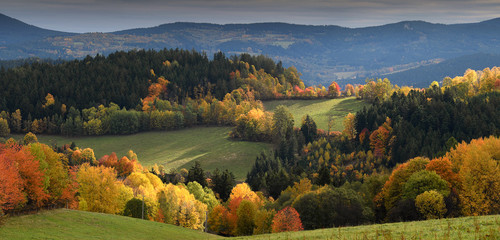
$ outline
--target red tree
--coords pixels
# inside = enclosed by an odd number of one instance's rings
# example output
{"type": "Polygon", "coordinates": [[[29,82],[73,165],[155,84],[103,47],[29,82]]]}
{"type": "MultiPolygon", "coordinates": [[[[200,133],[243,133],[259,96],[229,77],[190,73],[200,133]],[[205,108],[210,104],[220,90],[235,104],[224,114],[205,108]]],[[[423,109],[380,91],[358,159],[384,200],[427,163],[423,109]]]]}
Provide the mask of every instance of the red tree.
{"type": "Polygon", "coordinates": [[[285,208],[278,212],[274,217],[272,227],[272,231],[273,233],[289,231],[299,231],[303,230],[302,222],[301,222],[299,213],[292,207],[285,207],[285,208]]]}
{"type": "Polygon", "coordinates": [[[27,195],[28,199],[28,204],[33,204],[37,207],[41,207],[44,203],[50,196],[46,191],[44,181],[45,177],[43,171],[41,171],[39,161],[32,155],[28,152],[30,151],[24,148],[14,154],[14,159],[17,163],[19,173],[23,181],[24,190],[27,195]]]}
{"type": "Polygon", "coordinates": [[[27,200],[23,191],[23,184],[14,160],[14,155],[16,154],[16,150],[9,148],[1,149],[0,150],[0,208],[4,210],[10,210],[15,209],[24,204],[27,200]]]}
{"type": "Polygon", "coordinates": [[[341,93],[339,85],[334,81],[330,84],[330,85],[328,89],[328,94],[331,96],[335,97],[339,97],[341,93]]]}

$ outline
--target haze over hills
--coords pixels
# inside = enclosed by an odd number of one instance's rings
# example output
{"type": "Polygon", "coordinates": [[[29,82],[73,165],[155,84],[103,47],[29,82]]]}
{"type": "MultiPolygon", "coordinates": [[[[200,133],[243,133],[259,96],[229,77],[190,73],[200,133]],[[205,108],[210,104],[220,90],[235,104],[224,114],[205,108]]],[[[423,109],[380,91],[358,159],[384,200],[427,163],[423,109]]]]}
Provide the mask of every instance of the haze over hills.
{"type": "MultiPolygon", "coordinates": [[[[303,75],[303,79],[309,84],[320,84],[327,85],[334,79],[343,85],[349,82],[364,82],[365,78],[379,77],[396,72],[403,72],[410,69],[418,70],[422,66],[434,65],[443,61],[477,53],[500,54],[500,18],[476,23],[446,25],[417,21],[408,21],[374,27],[356,28],[347,28],[336,26],[318,26],[277,23],[238,24],[176,23],[165,24],[149,28],[133,29],[109,33],[89,33],[79,34],[59,32],[38,28],[0,14],[0,60],[6,60],[33,57],[61,59],[83,58],[88,55],[105,54],[120,50],[178,48],[205,51],[210,57],[214,52],[222,51],[228,55],[243,53],[264,54],[283,62],[285,66],[296,66],[303,75]]],[[[500,58],[492,54],[491,60],[478,68],[489,67],[500,58]]],[[[465,66],[472,65],[472,60],[463,62],[465,66]]],[[[437,79],[418,79],[425,82],[437,79]]],[[[413,81],[406,84],[417,86],[413,81]]],[[[462,69],[457,73],[462,74],[466,69],[462,69]]]]}

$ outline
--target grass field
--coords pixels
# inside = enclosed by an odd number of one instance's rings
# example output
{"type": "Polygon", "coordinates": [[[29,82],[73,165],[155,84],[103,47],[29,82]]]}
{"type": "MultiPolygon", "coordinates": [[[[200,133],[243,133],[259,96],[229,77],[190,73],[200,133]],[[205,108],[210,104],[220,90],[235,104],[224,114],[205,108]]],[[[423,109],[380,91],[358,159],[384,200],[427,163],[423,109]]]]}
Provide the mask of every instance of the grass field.
{"type": "Polygon", "coordinates": [[[220,237],[199,231],[188,229],[172,225],[114,215],[87,212],[72,210],[61,209],[59,210],[43,211],[37,214],[7,218],[5,225],[0,227],[0,239],[8,239],[12,240],[23,239],[109,239],[132,239],[136,240],[141,239],[149,240],[156,239],[181,239],[185,240],[198,239],[216,239],[220,237]]]}
{"type": "Polygon", "coordinates": [[[276,234],[257,235],[250,238],[234,238],[237,239],[269,240],[288,239],[286,240],[319,239],[333,240],[336,239],[362,239],[373,240],[378,239],[382,240],[397,239],[420,239],[424,240],[433,239],[447,239],[500,239],[500,215],[494,215],[492,216],[469,217],[411,222],[405,222],[384,224],[349,227],[322,229],[310,231],[280,233],[276,234]]]}
{"type": "MultiPolygon", "coordinates": [[[[115,151],[119,157],[124,156],[128,150],[132,149],[138,156],[140,163],[145,166],[151,166],[155,164],[160,164],[164,166],[168,169],[175,168],[188,168],[193,164],[195,160],[199,160],[204,170],[228,169],[234,173],[237,180],[244,180],[248,171],[251,169],[257,155],[262,151],[266,151],[270,149],[271,145],[266,143],[235,141],[229,138],[230,127],[199,127],[182,130],[159,132],[147,132],[130,135],[87,137],[65,137],[49,135],[37,135],[39,141],[51,145],[56,144],[60,146],[64,144],[74,142],[78,147],[83,148],[88,147],[94,149],[97,158],[115,151]]],[[[17,135],[17,139],[23,136],[17,135]]]]}
{"type": "MultiPolygon", "coordinates": [[[[0,227],[0,239],[135,239],[180,239],[184,240],[195,239],[224,239],[221,237],[201,232],[166,224],[119,216],[71,210],[59,209],[61,210],[43,211],[37,214],[9,218],[5,221],[5,225],[0,227]]],[[[312,239],[416,239],[500,239],[500,214],[491,216],[469,217],[414,222],[396,223],[324,229],[308,231],[281,233],[232,238],[231,239],[251,240],[312,239]]]]}
{"type": "Polygon", "coordinates": [[[300,127],[302,121],[302,117],[308,114],[313,118],[316,123],[318,128],[321,129],[328,130],[328,120],[331,115],[334,123],[332,130],[336,131],[340,131],[344,129],[343,123],[344,117],[350,112],[354,114],[365,106],[370,105],[363,100],[358,100],[354,97],[350,97],[348,98],[312,100],[276,100],[263,102],[266,110],[270,111],[274,111],[278,105],[286,105],[292,114],[293,114],[295,122],[295,126],[300,127]]]}

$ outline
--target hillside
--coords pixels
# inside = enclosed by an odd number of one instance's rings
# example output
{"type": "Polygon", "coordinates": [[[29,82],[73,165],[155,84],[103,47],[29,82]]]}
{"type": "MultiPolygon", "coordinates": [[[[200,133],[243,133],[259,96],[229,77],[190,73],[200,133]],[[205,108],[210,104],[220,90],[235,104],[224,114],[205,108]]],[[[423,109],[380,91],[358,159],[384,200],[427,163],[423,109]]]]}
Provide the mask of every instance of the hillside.
{"type": "Polygon", "coordinates": [[[182,130],[163,132],[147,132],[123,136],[76,137],[65,137],[46,135],[39,135],[38,138],[40,142],[50,145],[56,144],[59,146],[73,142],[80,148],[93,148],[97,159],[112,152],[116,152],[118,156],[125,156],[128,150],[132,149],[138,156],[140,163],[145,166],[150,167],[156,164],[163,165],[167,170],[185,168],[189,169],[194,163],[194,161],[199,161],[205,170],[212,171],[218,168],[222,170],[226,168],[233,172],[237,180],[244,180],[256,157],[262,151],[267,151],[271,148],[270,144],[254,142],[234,141],[229,138],[230,127],[198,127],[182,130]]]}
{"type": "Polygon", "coordinates": [[[405,71],[379,76],[382,78],[388,78],[393,84],[397,84],[399,86],[403,86],[411,83],[413,87],[421,88],[425,88],[429,86],[431,82],[435,81],[442,82],[443,78],[448,76],[453,78],[455,76],[463,75],[467,69],[482,69],[487,67],[500,66],[500,55],[496,54],[478,53],[459,57],[448,60],[432,65],[423,66],[405,71]]]}
{"type": "MultiPolygon", "coordinates": [[[[402,71],[425,65],[431,65],[441,61],[480,52],[500,54],[500,18],[482,22],[450,25],[436,24],[420,21],[408,21],[380,26],[361,28],[347,28],[336,26],[315,26],[280,23],[234,24],[224,25],[180,22],[165,24],[149,28],[133,29],[109,33],[62,34],[44,35],[33,35],[33,44],[15,45],[7,45],[0,49],[0,60],[23,58],[34,56],[45,58],[62,58],[67,59],[82,58],[87,55],[106,54],[119,50],[176,48],[193,49],[211,54],[221,51],[229,55],[242,53],[265,54],[276,60],[281,60],[285,66],[296,66],[308,84],[320,83],[327,86],[332,80],[338,80],[342,86],[355,79],[378,76],[389,73],[402,71]]],[[[0,42],[26,34],[20,30],[0,35],[0,42]]],[[[416,85],[409,81],[407,85],[416,85]]]]}
{"type": "Polygon", "coordinates": [[[13,240],[18,239],[146,239],[183,239],[187,240],[204,239],[220,239],[220,237],[198,231],[167,224],[114,215],[63,209],[48,211],[43,211],[37,214],[9,218],[6,222],[4,226],[0,227],[0,239],[9,239],[13,240]]]}
{"type": "MultiPolygon", "coordinates": [[[[4,226],[0,227],[0,238],[11,239],[43,238],[60,239],[184,239],[222,239],[222,237],[172,225],[113,215],[62,209],[50,211],[43,211],[37,214],[9,218],[4,226]]],[[[322,229],[311,231],[291,232],[276,234],[271,234],[232,238],[233,239],[369,239],[398,239],[404,237],[410,239],[492,239],[500,237],[500,216],[494,214],[493,216],[471,217],[399,223],[395,223],[338,228],[322,229]]]]}

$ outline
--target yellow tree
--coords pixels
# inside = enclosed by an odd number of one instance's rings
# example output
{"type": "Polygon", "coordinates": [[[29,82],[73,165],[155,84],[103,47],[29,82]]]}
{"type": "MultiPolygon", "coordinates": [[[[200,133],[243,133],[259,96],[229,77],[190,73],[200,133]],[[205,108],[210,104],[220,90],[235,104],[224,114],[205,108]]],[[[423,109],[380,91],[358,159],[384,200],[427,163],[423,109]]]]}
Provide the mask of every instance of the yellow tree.
{"type": "Polygon", "coordinates": [[[262,201],[258,195],[253,191],[252,191],[247,183],[242,183],[237,185],[236,185],[231,192],[230,196],[228,201],[231,201],[233,199],[240,198],[243,200],[248,200],[260,207],[262,203],[262,201]]]}
{"type": "Polygon", "coordinates": [[[133,194],[136,198],[140,199],[144,199],[145,203],[148,207],[150,209],[148,217],[152,219],[155,218],[158,211],[158,203],[157,194],[159,190],[163,187],[161,180],[155,175],[151,173],[147,172],[133,172],[125,179],[124,184],[129,187],[133,190],[133,194]]]}
{"type": "Polygon", "coordinates": [[[115,214],[122,211],[127,201],[133,198],[132,191],[116,179],[116,174],[114,169],[102,166],[96,167],[91,166],[87,163],[84,163],[80,168],[77,175],[77,181],[79,185],[79,202],[81,210],[115,214]]]}
{"type": "Polygon", "coordinates": [[[160,189],[158,193],[159,211],[159,221],[193,229],[202,229],[205,220],[207,208],[206,205],[195,199],[195,198],[186,188],[169,184],[160,189]]]}
{"type": "Polygon", "coordinates": [[[446,155],[452,162],[453,166],[459,170],[459,176],[462,182],[459,192],[459,196],[463,214],[468,215],[473,215],[496,214],[500,213],[500,181],[500,138],[492,137],[477,139],[473,140],[468,144],[464,142],[460,144],[446,155]]]}
{"type": "Polygon", "coordinates": [[[342,133],[350,140],[353,140],[356,136],[357,134],[355,124],[355,115],[351,113],[348,113],[344,119],[343,123],[344,125],[344,129],[342,133]]]}

